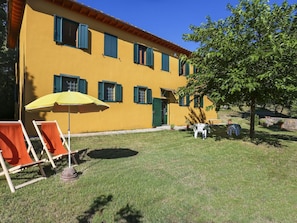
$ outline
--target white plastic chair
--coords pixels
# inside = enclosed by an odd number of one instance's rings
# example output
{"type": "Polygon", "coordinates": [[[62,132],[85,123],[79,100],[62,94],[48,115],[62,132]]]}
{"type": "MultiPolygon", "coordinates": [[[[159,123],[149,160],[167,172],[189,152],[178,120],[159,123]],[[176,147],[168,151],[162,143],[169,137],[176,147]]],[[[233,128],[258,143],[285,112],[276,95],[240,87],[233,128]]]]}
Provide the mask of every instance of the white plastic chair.
{"type": "Polygon", "coordinates": [[[208,125],[204,123],[197,123],[199,124],[195,124],[193,125],[194,137],[197,138],[199,133],[203,134],[202,135],[202,138],[203,140],[206,139],[207,135],[207,131],[208,125]]]}

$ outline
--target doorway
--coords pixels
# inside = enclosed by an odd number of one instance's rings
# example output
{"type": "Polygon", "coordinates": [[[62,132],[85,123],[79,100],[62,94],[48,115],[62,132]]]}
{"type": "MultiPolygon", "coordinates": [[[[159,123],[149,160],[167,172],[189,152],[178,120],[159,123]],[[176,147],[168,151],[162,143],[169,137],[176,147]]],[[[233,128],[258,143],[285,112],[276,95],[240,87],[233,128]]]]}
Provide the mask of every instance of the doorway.
{"type": "Polygon", "coordinates": [[[168,123],[168,102],[166,99],[154,98],[153,99],[153,125],[154,127],[158,126],[165,125],[168,123]]]}

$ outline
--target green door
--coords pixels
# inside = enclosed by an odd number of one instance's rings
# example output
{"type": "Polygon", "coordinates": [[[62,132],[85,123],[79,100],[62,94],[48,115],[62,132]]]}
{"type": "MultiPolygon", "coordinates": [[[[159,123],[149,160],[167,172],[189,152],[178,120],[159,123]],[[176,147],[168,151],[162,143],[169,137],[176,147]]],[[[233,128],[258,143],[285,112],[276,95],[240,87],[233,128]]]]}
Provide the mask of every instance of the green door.
{"type": "Polygon", "coordinates": [[[162,100],[157,98],[153,98],[153,107],[152,105],[153,111],[153,127],[160,126],[162,125],[162,100]]]}
{"type": "Polygon", "coordinates": [[[168,100],[162,100],[162,124],[167,124],[167,103],[168,105],[167,101],[168,100]]]}

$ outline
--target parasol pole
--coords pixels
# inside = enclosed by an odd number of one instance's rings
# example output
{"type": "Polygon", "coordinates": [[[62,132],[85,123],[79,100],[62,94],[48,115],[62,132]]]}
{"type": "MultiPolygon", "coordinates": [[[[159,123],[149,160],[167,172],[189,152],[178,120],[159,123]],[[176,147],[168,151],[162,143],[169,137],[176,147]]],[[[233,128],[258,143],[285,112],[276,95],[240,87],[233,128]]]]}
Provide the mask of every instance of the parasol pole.
{"type": "Polygon", "coordinates": [[[68,146],[69,148],[68,153],[68,157],[69,169],[71,166],[71,153],[70,138],[70,104],[68,107],[68,146]]]}

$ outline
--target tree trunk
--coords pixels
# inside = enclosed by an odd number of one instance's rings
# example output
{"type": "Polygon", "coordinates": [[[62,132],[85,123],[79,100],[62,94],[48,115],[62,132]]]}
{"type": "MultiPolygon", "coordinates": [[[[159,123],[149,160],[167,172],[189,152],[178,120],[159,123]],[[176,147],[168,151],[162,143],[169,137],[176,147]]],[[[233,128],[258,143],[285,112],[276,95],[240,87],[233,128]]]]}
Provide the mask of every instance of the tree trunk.
{"type": "Polygon", "coordinates": [[[255,99],[253,96],[251,100],[250,111],[250,137],[251,139],[254,138],[255,130],[255,120],[256,104],[255,99]]]}

